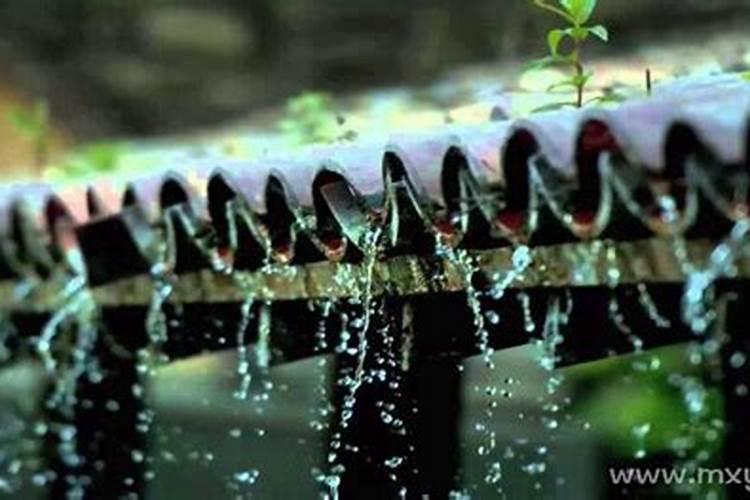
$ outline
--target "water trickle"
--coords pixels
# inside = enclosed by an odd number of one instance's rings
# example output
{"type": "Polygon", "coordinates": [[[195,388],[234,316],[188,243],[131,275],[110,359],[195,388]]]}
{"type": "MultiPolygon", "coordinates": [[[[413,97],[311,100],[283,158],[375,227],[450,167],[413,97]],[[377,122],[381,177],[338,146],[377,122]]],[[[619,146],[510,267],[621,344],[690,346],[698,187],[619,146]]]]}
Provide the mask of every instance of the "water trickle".
{"type": "Polygon", "coordinates": [[[376,313],[373,298],[373,286],[375,265],[382,252],[383,227],[377,226],[368,230],[361,239],[361,246],[364,256],[361,273],[354,276],[345,266],[340,266],[334,280],[338,284],[354,284],[354,295],[348,299],[348,304],[353,307],[341,312],[341,328],[339,342],[335,349],[336,354],[355,356],[355,365],[353,373],[343,374],[336,384],[345,388],[338,417],[338,429],[331,435],[327,460],[329,469],[326,474],[316,474],[316,479],[325,486],[324,498],[333,500],[338,499],[338,489],[343,468],[339,463],[339,452],[342,448],[343,436],[353,416],[358,391],[366,380],[365,363],[367,359],[369,342],[367,336],[369,331],[372,315],[376,313]],[[361,311],[361,316],[352,317],[349,311],[361,311]],[[350,340],[356,340],[356,346],[349,346],[350,340]],[[357,338],[353,338],[352,329],[357,338]]]}
{"type": "MultiPolygon", "coordinates": [[[[474,275],[478,269],[471,255],[464,249],[456,249],[446,242],[441,234],[436,234],[436,254],[454,266],[459,273],[466,296],[467,304],[472,314],[473,320],[474,333],[479,351],[488,370],[494,370],[494,363],[492,359],[493,350],[489,343],[489,333],[485,324],[485,319],[491,324],[497,324],[501,321],[496,311],[486,311],[487,318],[483,313],[479,293],[473,282],[474,275]]],[[[485,422],[480,422],[475,425],[475,430],[480,434],[480,443],[477,448],[477,454],[481,457],[487,457],[494,451],[496,444],[496,433],[491,424],[493,419],[495,402],[492,396],[496,388],[492,385],[487,385],[484,392],[489,396],[485,413],[485,422]]],[[[498,484],[503,474],[493,473],[491,466],[488,462],[485,477],[486,484],[498,484]]]]}
{"type": "Polygon", "coordinates": [[[339,500],[339,494],[338,494],[340,483],[340,477],[337,475],[333,475],[331,476],[327,476],[322,479],[323,484],[324,484],[328,491],[323,494],[323,500],[339,500]]]}
{"type": "Polygon", "coordinates": [[[699,467],[704,466],[711,458],[711,454],[698,445],[706,442],[705,438],[707,430],[716,433],[724,423],[720,420],[708,418],[712,412],[708,403],[709,391],[700,377],[673,373],[668,378],[668,382],[680,390],[688,419],[682,430],[682,434],[671,442],[671,446],[679,459],[679,466],[689,470],[695,470],[699,467]]]}
{"type": "Polygon", "coordinates": [[[532,315],[530,305],[530,296],[525,292],[520,292],[517,297],[521,305],[524,319],[524,330],[528,333],[532,333],[536,328],[532,315]]]}
{"type": "Polygon", "coordinates": [[[271,358],[270,342],[271,330],[271,304],[265,301],[260,308],[258,322],[258,341],[256,347],[256,365],[262,370],[268,370],[271,358]]]}
{"type": "Polygon", "coordinates": [[[156,349],[158,354],[161,345],[167,340],[168,326],[166,316],[163,309],[165,304],[172,293],[174,286],[174,278],[170,275],[170,271],[165,257],[158,261],[151,267],[150,274],[153,286],[153,292],[147,313],[145,327],[152,348],[156,349]]]}
{"type": "Polygon", "coordinates": [[[739,258],[748,256],[748,245],[745,244],[750,232],[750,221],[743,219],[735,225],[727,238],[713,250],[710,256],[709,261],[704,268],[699,270],[691,265],[689,270],[682,299],[682,319],[696,334],[701,335],[705,333],[716,318],[714,283],[720,278],[733,276],[737,274],[736,263],[739,258]]]}
{"type": "Polygon", "coordinates": [[[248,348],[246,340],[246,332],[252,317],[252,309],[254,302],[254,298],[246,298],[241,307],[241,317],[237,327],[236,337],[237,339],[237,354],[238,358],[237,373],[240,378],[240,386],[234,393],[235,398],[241,400],[246,400],[252,380],[252,376],[248,354],[248,348]]]}
{"type": "Polygon", "coordinates": [[[609,290],[610,296],[608,307],[608,312],[610,320],[621,333],[625,335],[636,353],[640,353],[643,348],[643,342],[641,338],[637,336],[626,322],[624,315],[621,310],[619,302],[616,295],[620,280],[621,274],[617,261],[617,254],[615,245],[611,242],[607,242],[606,247],[605,254],[607,266],[606,273],[606,279],[609,290]]]}
{"type": "MultiPolygon", "coordinates": [[[[689,276],[694,270],[694,265],[690,258],[686,240],[678,231],[672,230],[669,237],[672,244],[674,254],[681,268],[682,272],[685,276],[689,276]]],[[[677,201],[670,195],[665,194],[658,197],[656,201],[658,207],[660,211],[662,221],[668,224],[675,225],[679,224],[680,216],[677,201]]]]}
{"type": "MultiPolygon", "coordinates": [[[[75,427],[65,422],[72,420],[78,400],[76,390],[81,378],[85,376],[91,381],[101,380],[103,376],[93,352],[98,338],[98,310],[86,282],[84,276],[70,276],[63,273],[56,273],[52,282],[58,285],[58,305],[56,310],[44,325],[38,338],[34,339],[34,347],[41,360],[51,386],[44,400],[45,407],[59,417],[60,421],[51,421],[44,424],[42,435],[50,433],[56,436],[58,458],[69,467],[75,467],[83,460],[77,453],[77,433],[75,427]],[[56,348],[57,343],[67,346],[65,350],[56,348]]],[[[72,474],[65,479],[68,483],[66,494],[70,497],[81,496],[83,489],[83,478],[72,474]]],[[[38,431],[42,428],[37,426],[34,431],[38,431]]]]}
{"type": "MultiPolygon", "coordinates": [[[[473,282],[474,275],[478,268],[472,257],[466,249],[457,249],[444,242],[444,238],[439,235],[436,239],[436,254],[453,265],[459,273],[466,296],[468,306],[472,313],[474,330],[477,341],[477,346],[488,368],[494,367],[491,358],[493,351],[489,344],[489,334],[486,328],[479,293],[473,282]]],[[[499,323],[499,316],[494,323],[499,323]]]]}
{"type": "Polygon", "coordinates": [[[660,313],[656,304],[648,290],[646,283],[638,283],[637,288],[639,295],[639,302],[652,322],[659,328],[667,329],[672,327],[672,325],[670,320],[666,318],[660,313]]]}
{"type": "MultiPolygon", "coordinates": [[[[467,304],[472,313],[474,330],[478,348],[487,369],[492,372],[495,367],[492,357],[494,350],[490,345],[487,324],[498,325],[502,319],[496,310],[483,311],[479,291],[474,287],[473,279],[478,268],[471,254],[466,249],[456,249],[437,237],[437,255],[448,261],[459,272],[466,295],[467,304]]],[[[500,462],[490,460],[497,446],[497,437],[493,425],[498,391],[495,385],[489,384],[484,387],[487,403],[483,420],[474,425],[480,436],[480,443],[476,449],[478,456],[487,458],[484,480],[486,484],[493,486],[500,495],[503,490],[500,484],[503,476],[500,462]]],[[[519,246],[514,250],[511,260],[512,267],[502,275],[495,275],[489,293],[493,300],[500,300],[511,285],[522,277],[527,268],[531,265],[532,257],[530,249],[525,246],[519,246]]],[[[509,397],[510,392],[502,391],[504,397],[509,397]]]]}
{"type": "MultiPolygon", "coordinates": [[[[322,356],[317,360],[316,367],[318,382],[314,391],[317,393],[318,403],[311,408],[312,417],[309,423],[310,428],[318,432],[323,432],[329,428],[328,422],[331,411],[331,405],[329,400],[328,381],[329,362],[326,357],[322,356]]],[[[311,301],[311,308],[320,310],[320,320],[317,326],[315,334],[316,343],[315,348],[315,353],[321,353],[326,351],[328,347],[326,325],[336,305],[335,301],[331,299],[323,299],[318,301],[311,301]]]]}
{"type": "Polygon", "coordinates": [[[533,254],[531,249],[527,246],[521,245],[516,248],[513,253],[511,259],[511,267],[504,273],[497,273],[492,276],[492,285],[490,289],[490,296],[495,300],[501,299],[510,286],[516,281],[521,281],[525,272],[533,262],[533,254]]]}
{"type": "Polygon", "coordinates": [[[41,334],[36,341],[36,350],[42,361],[44,366],[48,373],[54,373],[57,366],[57,363],[52,352],[52,344],[56,336],[62,329],[66,321],[73,317],[77,316],[88,299],[90,303],[90,296],[86,292],[86,285],[84,277],[78,277],[70,280],[67,286],[62,290],[62,304],[45,324],[42,329],[41,334]]]}
{"type": "MultiPolygon", "coordinates": [[[[255,364],[262,378],[260,386],[261,391],[252,398],[256,403],[269,401],[271,392],[275,386],[272,381],[268,376],[268,371],[271,359],[270,339],[271,333],[271,306],[270,302],[265,302],[259,307],[257,331],[258,340],[255,346],[255,364]]],[[[255,409],[257,413],[263,413],[266,408],[262,405],[256,405],[255,409]]]]}
{"type": "Polygon", "coordinates": [[[560,325],[567,323],[567,315],[561,314],[560,307],[559,298],[553,298],[548,304],[548,306],[541,338],[534,341],[539,350],[538,361],[542,369],[550,374],[554,371],[558,358],[556,353],[557,347],[564,341],[560,331],[560,325]]]}
{"type": "MultiPolygon", "coordinates": [[[[322,299],[317,306],[320,310],[320,320],[316,329],[315,334],[316,343],[314,349],[316,353],[322,353],[326,351],[328,347],[326,324],[330,317],[335,305],[335,301],[331,299],[322,299]]],[[[315,308],[317,304],[313,303],[311,307],[315,308]]]]}
{"type": "Polygon", "coordinates": [[[402,342],[400,352],[400,368],[402,372],[408,372],[411,366],[412,350],[415,339],[415,333],[413,324],[414,318],[414,312],[411,304],[408,303],[403,306],[402,331],[402,342]]]}
{"type": "MultiPolygon", "coordinates": [[[[360,306],[362,310],[362,316],[353,318],[343,317],[356,331],[357,337],[356,347],[347,349],[348,354],[357,355],[356,366],[354,372],[354,376],[343,382],[348,388],[348,392],[343,400],[342,427],[346,428],[352,415],[352,410],[355,405],[357,392],[363,383],[365,374],[365,362],[367,357],[368,345],[367,333],[370,328],[370,323],[373,312],[373,300],[372,290],[375,265],[380,254],[382,229],[378,227],[372,231],[368,231],[364,237],[363,251],[365,255],[363,267],[364,273],[357,282],[358,284],[356,296],[350,299],[350,304],[360,306]]],[[[345,325],[342,329],[342,343],[350,337],[349,328],[345,325]]]]}

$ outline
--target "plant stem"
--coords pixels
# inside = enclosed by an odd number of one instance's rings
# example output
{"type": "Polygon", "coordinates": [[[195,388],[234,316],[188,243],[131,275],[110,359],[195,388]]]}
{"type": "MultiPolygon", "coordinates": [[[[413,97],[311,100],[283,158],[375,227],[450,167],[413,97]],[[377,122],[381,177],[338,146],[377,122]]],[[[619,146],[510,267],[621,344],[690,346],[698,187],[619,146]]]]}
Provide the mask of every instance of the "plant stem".
{"type": "MultiPolygon", "coordinates": [[[[579,108],[583,107],[584,84],[582,80],[576,81],[577,99],[577,107],[579,108]]],[[[576,66],[577,77],[582,78],[583,74],[583,69],[579,62],[576,66]]]]}
{"type": "Polygon", "coordinates": [[[584,69],[580,59],[580,50],[581,42],[577,40],[574,43],[574,48],[571,56],[575,70],[575,84],[577,95],[577,107],[579,108],[583,107],[583,100],[585,80],[584,79],[584,69]]]}
{"type": "Polygon", "coordinates": [[[37,137],[34,138],[34,166],[40,173],[48,161],[48,133],[46,129],[38,133],[37,137]]]}

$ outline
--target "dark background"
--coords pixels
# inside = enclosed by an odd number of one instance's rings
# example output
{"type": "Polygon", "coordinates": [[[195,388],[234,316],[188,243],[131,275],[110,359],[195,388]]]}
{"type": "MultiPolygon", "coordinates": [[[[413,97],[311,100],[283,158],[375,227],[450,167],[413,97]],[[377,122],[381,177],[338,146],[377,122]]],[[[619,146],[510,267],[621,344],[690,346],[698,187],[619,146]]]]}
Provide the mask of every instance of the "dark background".
{"type": "MultiPolygon", "coordinates": [[[[545,50],[543,31],[556,21],[524,0],[173,0],[4,0],[0,2],[0,62],[4,83],[28,99],[46,98],[51,102],[52,115],[79,141],[115,136],[137,137],[187,131],[241,117],[260,108],[277,105],[292,94],[309,89],[343,92],[388,85],[421,85],[469,63],[501,65],[531,57],[545,50]]],[[[750,15],[747,0],[601,0],[595,19],[615,32],[617,42],[593,50],[626,51],[633,43],[657,42],[672,32],[691,40],[698,29],[746,21],[750,15]]]]}

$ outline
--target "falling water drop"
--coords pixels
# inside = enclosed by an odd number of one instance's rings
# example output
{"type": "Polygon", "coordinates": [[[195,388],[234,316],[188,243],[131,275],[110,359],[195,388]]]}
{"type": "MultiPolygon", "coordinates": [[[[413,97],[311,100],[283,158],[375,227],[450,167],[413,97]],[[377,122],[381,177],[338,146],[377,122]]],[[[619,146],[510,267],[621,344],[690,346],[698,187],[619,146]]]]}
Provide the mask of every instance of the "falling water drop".
{"type": "Polygon", "coordinates": [[[746,360],[746,356],[743,352],[737,351],[731,355],[730,360],[730,365],[734,368],[740,368],[745,365],[746,360]]]}

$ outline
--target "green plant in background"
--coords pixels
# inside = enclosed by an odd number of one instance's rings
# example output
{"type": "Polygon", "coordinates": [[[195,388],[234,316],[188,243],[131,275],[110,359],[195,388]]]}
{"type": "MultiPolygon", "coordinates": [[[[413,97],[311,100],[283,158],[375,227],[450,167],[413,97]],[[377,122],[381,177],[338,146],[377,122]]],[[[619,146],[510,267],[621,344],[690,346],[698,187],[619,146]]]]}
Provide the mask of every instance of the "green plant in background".
{"type": "MultiPolygon", "coordinates": [[[[690,360],[692,350],[690,345],[676,345],[564,368],[566,380],[575,390],[571,408],[574,415],[586,422],[613,456],[620,463],[635,465],[650,457],[670,457],[679,464],[707,467],[720,467],[724,427],[723,397],[720,388],[710,383],[712,368],[693,364],[690,360]]],[[[708,498],[704,490],[715,491],[720,485],[687,485],[694,498],[708,498]]]]}
{"type": "Polygon", "coordinates": [[[125,146],[118,142],[102,142],[85,145],[76,149],[58,164],[53,165],[46,169],[45,176],[52,180],[65,180],[105,173],[111,173],[117,171],[120,160],[125,152],[125,146]]]}
{"type": "Polygon", "coordinates": [[[286,106],[286,117],[279,124],[279,128],[287,139],[295,145],[301,145],[324,142],[330,142],[336,139],[339,128],[331,97],[327,93],[319,92],[305,92],[288,100],[286,106]]]}
{"type": "Polygon", "coordinates": [[[8,121],[23,135],[32,141],[34,157],[34,165],[40,169],[47,164],[49,157],[50,135],[50,119],[49,108],[47,102],[43,100],[37,100],[30,109],[20,107],[16,107],[10,110],[7,115],[8,121]]]}
{"type": "MultiPolygon", "coordinates": [[[[569,68],[572,74],[569,78],[551,85],[548,90],[568,87],[574,89],[576,93],[576,107],[582,107],[584,103],[584,90],[592,74],[585,69],[581,56],[583,45],[591,35],[607,43],[609,37],[608,30],[602,25],[587,26],[597,4],[597,0],[558,0],[557,5],[553,4],[551,0],[531,0],[536,7],[553,13],[565,20],[569,25],[564,28],[550,30],[547,34],[547,43],[549,50],[549,55],[532,63],[531,69],[539,69],[552,66],[560,66],[569,68]],[[563,53],[562,45],[565,40],[571,40],[572,46],[567,53],[563,53]]],[[[554,105],[551,107],[560,107],[563,105],[554,105]]]]}
{"type": "Polygon", "coordinates": [[[29,108],[16,107],[10,110],[7,115],[8,121],[23,135],[32,141],[34,153],[34,165],[40,170],[44,168],[44,175],[48,178],[56,180],[62,180],[87,176],[91,174],[108,173],[115,171],[124,149],[123,144],[116,142],[104,142],[85,145],[77,148],[58,163],[49,165],[50,138],[51,134],[49,106],[45,100],[39,99],[29,108]]]}

